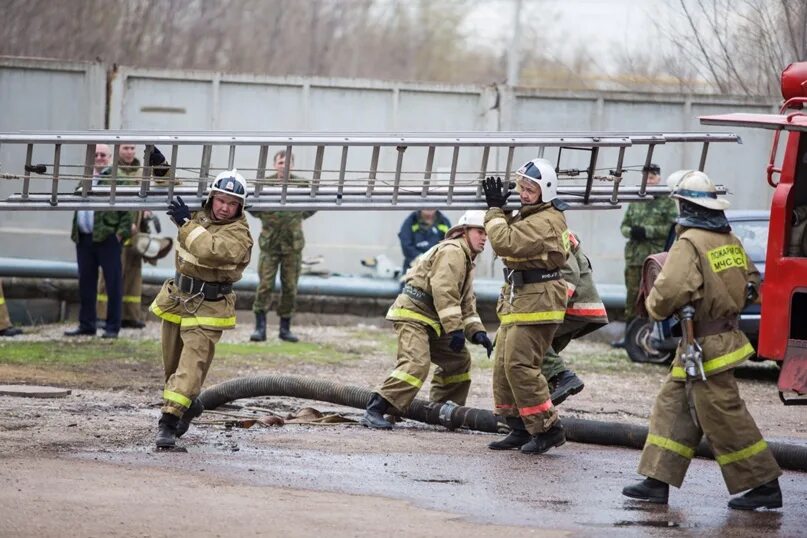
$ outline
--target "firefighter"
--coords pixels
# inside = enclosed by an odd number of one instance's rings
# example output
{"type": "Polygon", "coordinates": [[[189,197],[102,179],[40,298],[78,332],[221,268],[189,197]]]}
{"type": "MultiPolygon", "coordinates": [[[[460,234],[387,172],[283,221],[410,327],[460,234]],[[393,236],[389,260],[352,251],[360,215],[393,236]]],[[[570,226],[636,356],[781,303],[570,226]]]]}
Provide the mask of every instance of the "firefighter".
{"type": "Polygon", "coordinates": [[[488,444],[489,448],[497,450],[520,447],[522,453],[539,454],[565,443],[565,433],[551,398],[547,381],[541,371],[543,360],[557,330],[564,319],[567,302],[567,287],[561,273],[570,249],[569,235],[563,210],[568,206],[557,198],[557,177],[553,166],[545,159],[535,159],[526,163],[516,171],[516,188],[520,194],[521,208],[511,216],[502,210],[510,193],[500,178],[489,177],[483,182],[488,209],[485,219],[485,227],[494,251],[504,262],[505,282],[497,305],[500,327],[496,337],[496,353],[493,377],[495,413],[504,417],[512,431],[505,439],[488,444]]]}
{"type": "Polygon", "coordinates": [[[551,346],[547,351],[542,370],[543,375],[549,382],[552,402],[556,406],[561,404],[568,396],[576,394],[583,390],[584,383],[565,363],[559,355],[572,339],[579,338],[608,324],[608,317],[593,280],[593,271],[589,260],[581,248],[579,239],[576,234],[569,232],[569,239],[571,252],[562,270],[562,274],[567,286],[568,303],[563,323],[555,334],[551,346]]]}
{"type": "Polygon", "coordinates": [[[430,400],[436,402],[450,401],[464,406],[469,390],[471,357],[465,343],[466,338],[475,344],[485,346],[489,357],[493,347],[476,310],[476,301],[473,289],[473,273],[475,258],[485,247],[484,211],[467,211],[447,233],[446,238],[421,256],[404,278],[404,288],[388,312],[386,318],[393,321],[398,338],[397,365],[369,401],[361,424],[372,428],[389,429],[393,426],[383,415],[391,407],[402,413],[408,408],[428,376],[431,361],[437,365],[432,379],[430,400]]]}
{"type": "Polygon", "coordinates": [[[748,300],[755,300],[760,280],[759,273],[731,229],[724,213],[730,202],[717,196],[715,187],[704,172],[690,171],[683,176],[672,195],[678,202],[680,213],[676,228],[677,238],[645,302],[649,315],[656,320],[665,319],[683,307],[694,307],[694,336],[702,351],[702,367],[706,380],[687,373],[682,362],[683,343],[679,345],[672,369],[657,396],[650,420],[649,432],[637,472],[647,477],[643,482],[623,488],[623,495],[664,505],[668,502],[669,485],[680,487],[701,438],[705,436],[731,495],[749,489],[745,495],[731,499],[728,504],[733,509],[777,508],[782,506],[782,497],[778,482],[781,471],[739,393],[733,369],[754,354],[754,349],[738,326],[738,315],[748,300]]]}
{"type": "Polygon", "coordinates": [[[22,330],[12,325],[7,308],[3,291],[2,283],[0,281],[0,337],[13,337],[22,334],[22,330]]]}
{"type": "Polygon", "coordinates": [[[235,328],[235,296],[232,285],[238,281],[249,262],[253,242],[243,209],[246,197],[246,181],[235,169],[218,174],[211,188],[203,208],[192,214],[180,197],[170,203],[168,213],[179,229],[176,244],[176,276],[165,283],[150,307],[150,311],[162,319],[161,339],[165,376],[164,400],[156,441],[157,448],[175,447],[176,439],[187,431],[190,421],[204,410],[197,399],[214,355],[215,346],[224,330],[235,328]]]}

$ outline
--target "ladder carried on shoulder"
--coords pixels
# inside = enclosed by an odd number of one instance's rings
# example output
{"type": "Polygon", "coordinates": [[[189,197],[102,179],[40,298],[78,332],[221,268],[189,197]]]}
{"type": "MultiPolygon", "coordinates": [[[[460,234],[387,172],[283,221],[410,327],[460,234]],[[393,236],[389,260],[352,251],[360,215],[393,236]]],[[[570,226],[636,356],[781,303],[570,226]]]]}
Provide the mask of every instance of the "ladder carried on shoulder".
{"type": "Polygon", "coordinates": [[[513,170],[529,159],[544,157],[554,163],[559,176],[558,196],[575,208],[605,209],[618,207],[621,202],[653,199],[654,195],[669,194],[665,186],[648,186],[642,168],[651,163],[658,151],[675,144],[700,144],[699,158],[690,168],[703,171],[710,143],[741,143],[740,136],[730,133],[543,133],[539,132],[377,133],[328,133],[88,131],[80,132],[26,132],[0,133],[0,208],[0,210],[74,210],[78,209],[161,210],[178,194],[193,208],[204,201],[209,185],[218,172],[236,167],[247,180],[251,210],[298,210],[481,209],[486,208],[480,180],[489,175],[513,181],[513,170]],[[119,146],[133,144],[143,148],[142,166],[134,176],[120,174],[119,146]],[[93,185],[95,144],[108,144],[113,156],[109,173],[102,185],[93,185]],[[165,155],[169,169],[164,177],[155,177],[148,163],[155,146],[165,155]],[[273,157],[279,150],[293,155],[299,168],[283,169],[273,177],[273,157]],[[628,172],[641,172],[641,180],[632,187],[622,183],[628,172]]]}

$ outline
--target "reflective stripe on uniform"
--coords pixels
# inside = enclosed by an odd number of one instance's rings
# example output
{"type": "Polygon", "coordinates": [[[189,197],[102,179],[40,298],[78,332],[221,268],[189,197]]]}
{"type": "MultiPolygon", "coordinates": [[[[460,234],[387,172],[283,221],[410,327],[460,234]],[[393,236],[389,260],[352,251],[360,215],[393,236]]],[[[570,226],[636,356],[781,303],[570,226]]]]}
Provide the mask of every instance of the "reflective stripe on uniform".
{"type": "Polygon", "coordinates": [[[200,226],[191,231],[186,238],[184,242],[186,248],[190,248],[191,244],[201,235],[208,231],[204,227],[200,226]]]}
{"type": "Polygon", "coordinates": [[[437,225],[437,229],[439,230],[445,235],[450,228],[450,227],[445,224],[441,224],[443,223],[437,225]]]}
{"type": "Polygon", "coordinates": [[[566,229],[562,233],[561,237],[563,246],[565,251],[568,252],[571,250],[571,242],[570,238],[571,234],[570,230],[566,229]]]}
{"type": "Polygon", "coordinates": [[[518,409],[520,416],[526,416],[543,413],[547,411],[552,408],[552,403],[551,399],[550,399],[538,405],[518,409]]]}
{"type": "Polygon", "coordinates": [[[182,318],[179,314],[168,313],[159,308],[156,304],[152,304],[149,309],[150,311],[158,317],[166,321],[176,324],[180,324],[182,322],[182,318]]]}
{"type": "Polygon", "coordinates": [[[470,372],[463,373],[445,377],[434,375],[433,378],[433,382],[445,385],[448,384],[453,384],[471,381],[470,372]]]}
{"type": "Polygon", "coordinates": [[[765,440],[761,438],[761,440],[741,450],[721,455],[715,457],[716,461],[722,466],[742,460],[747,459],[765,450],[768,446],[765,440]]]}
{"type": "MultiPolygon", "coordinates": [[[[730,366],[743,361],[748,356],[754,353],[754,348],[749,342],[742,347],[730,353],[703,362],[703,369],[706,374],[727,366],[730,366]]],[[[673,366],[672,371],[672,377],[678,379],[686,379],[686,374],[684,368],[680,366],[673,366]]]]}
{"type": "Polygon", "coordinates": [[[695,449],[686,446],[673,440],[650,433],[647,436],[646,444],[654,445],[663,449],[668,450],[688,459],[692,459],[695,454],[695,449]]]}
{"type": "MultiPolygon", "coordinates": [[[[129,295],[123,295],[122,300],[123,303],[132,303],[141,304],[141,296],[129,295]]],[[[104,294],[97,294],[97,302],[108,302],[108,295],[104,294]]]]}
{"type": "Polygon", "coordinates": [[[566,283],[567,285],[567,298],[571,298],[574,294],[576,287],[575,285],[567,281],[566,283]]]}
{"type": "Polygon", "coordinates": [[[542,312],[513,313],[503,314],[499,314],[500,324],[508,324],[522,322],[547,321],[555,321],[562,322],[565,316],[565,311],[546,311],[542,312]]]}
{"type": "Polygon", "coordinates": [[[185,261],[199,267],[215,269],[224,271],[237,269],[237,264],[222,264],[214,266],[208,265],[200,262],[199,259],[184,248],[180,244],[175,244],[177,254],[185,261]]]}
{"type": "Polygon", "coordinates": [[[183,328],[199,326],[203,325],[224,328],[230,328],[236,325],[236,316],[226,317],[212,317],[192,316],[186,317],[176,314],[165,312],[153,303],[150,308],[150,311],[160,318],[175,324],[179,324],[183,328]]]}
{"type": "Polygon", "coordinates": [[[474,316],[470,316],[463,319],[463,326],[466,327],[469,325],[476,323],[482,323],[481,318],[477,315],[472,315],[474,316]]]}
{"type": "Polygon", "coordinates": [[[424,315],[405,308],[390,308],[386,317],[388,319],[400,318],[422,322],[434,329],[438,336],[441,334],[441,327],[439,323],[432,319],[424,315]]]}
{"type": "Polygon", "coordinates": [[[576,303],[568,308],[567,307],[566,314],[569,315],[574,315],[587,317],[602,316],[606,316],[607,314],[604,304],[600,302],[601,303],[576,303]]]}
{"type": "Polygon", "coordinates": [[[421,388],[423,384],[423,380],[418,379],[418,378],[400,370],[394,370],[390,375],[390,377],[403,381],[417,388],[421,388]]]}
{"type": "Polygon", "coordinates": [[[184,395],[165,389],[163,393],[163,398],[168,401],[174,402],[186,408],[190,408],[192,401],[184,395]]]}
{"type": "Polygon", "coordinates": [[[0,297],[0,305],[6,304],[4,303],[6,302],[5,299],[3,297],[0,297]]]}
{"type": "Polygon", "coordinates": [[[453,306],[447,307],[437,312],[438,317],[442,319],[443,318],[461,314],[462,312],[460,305],[453,306]]]}

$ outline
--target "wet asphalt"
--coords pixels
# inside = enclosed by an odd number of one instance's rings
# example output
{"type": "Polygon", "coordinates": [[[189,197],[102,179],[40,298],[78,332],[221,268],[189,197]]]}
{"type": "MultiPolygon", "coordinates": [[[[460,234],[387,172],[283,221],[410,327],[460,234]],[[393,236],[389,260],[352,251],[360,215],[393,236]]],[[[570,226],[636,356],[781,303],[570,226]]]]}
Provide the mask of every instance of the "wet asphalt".
{"type": "Polygon", "coordinates": [[[490,451],[485,445],[498,436],[402,426],[391,432],[370,431],[358,426],[290,426],[270,429],[230,430],[197,428],[181,441],[188,453],[158,453],[142,447],[99,453],[86,453],[82,456],[125,465],[139,465],[200,473],[236,483],[376,496],[405,500],[421,507],[449,512],[472,522],[563,530],[579,536],[621,535],[644,536],[719,536],[744,537],[777,536],[790,537],[807,536],[807,473],[787,471],[780,480],[785,508],[772,511],[744,512],[727,508],[729,497],[716,461],[694,459],[682,489],[671,488],[669,506],[654,505],[628,499],[620,494],[622,487],[642,478],[635,473],[640,453],[635,450],[574,443],[569,442],[543,455],[524,455],[516,451],[490,451]]]}

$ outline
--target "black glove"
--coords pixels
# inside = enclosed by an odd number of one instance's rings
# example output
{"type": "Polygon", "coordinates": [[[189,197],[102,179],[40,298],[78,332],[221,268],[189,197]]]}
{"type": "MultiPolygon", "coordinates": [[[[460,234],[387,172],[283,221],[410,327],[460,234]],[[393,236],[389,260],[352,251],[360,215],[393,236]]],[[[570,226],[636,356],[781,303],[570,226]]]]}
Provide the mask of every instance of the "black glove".
{"type": "Polygon", "coordinates": [[[450,339],[449,347],[452,351],[456,352],[460,352],[464,348],[465,340],[464,334],[462,330],[457,330],[450,333],[451,341],[450,339]]]}
{"type": "Polygon", "coordinates": [[[630,230],[630,238],[633,240],[641,241],[646,239],[646,231],[644,227],[640,226],[632,226],[630,230]]]}
{"type": "Polygon", "coordinates": [[[482,331],[478,331],[472,335],[472,342],[478,345],[484,346],[487,351],[488,358],[490,358],[493,351],[494,346],[486,333],[482,331]]]}
{"type": "Polygon", "coordinates": [[[500,177],[493,178],[495,177],[489,176],[483,182],[483,187],[484,189],[486,202],[489,208],[496,207],[502,208],[506,203],[511,192],[506,190],[500,177]]]}
{"type": "Polygon", "coordinates": [[[191,217],[191,213],[189,207],[184,202],[180,196],[177,196],[176,200],[173,200],[169,203],[169,207],[167,213],[178,227],[182,227],[185,223],[189,221],[191,217]]]}
{"type": "Polygon", "coordinates": [[[149,165],[153,167],[161,165],[166,162],[166,158],[156,146],[152,146],[152,151],[149,158],[149,165]]]}

